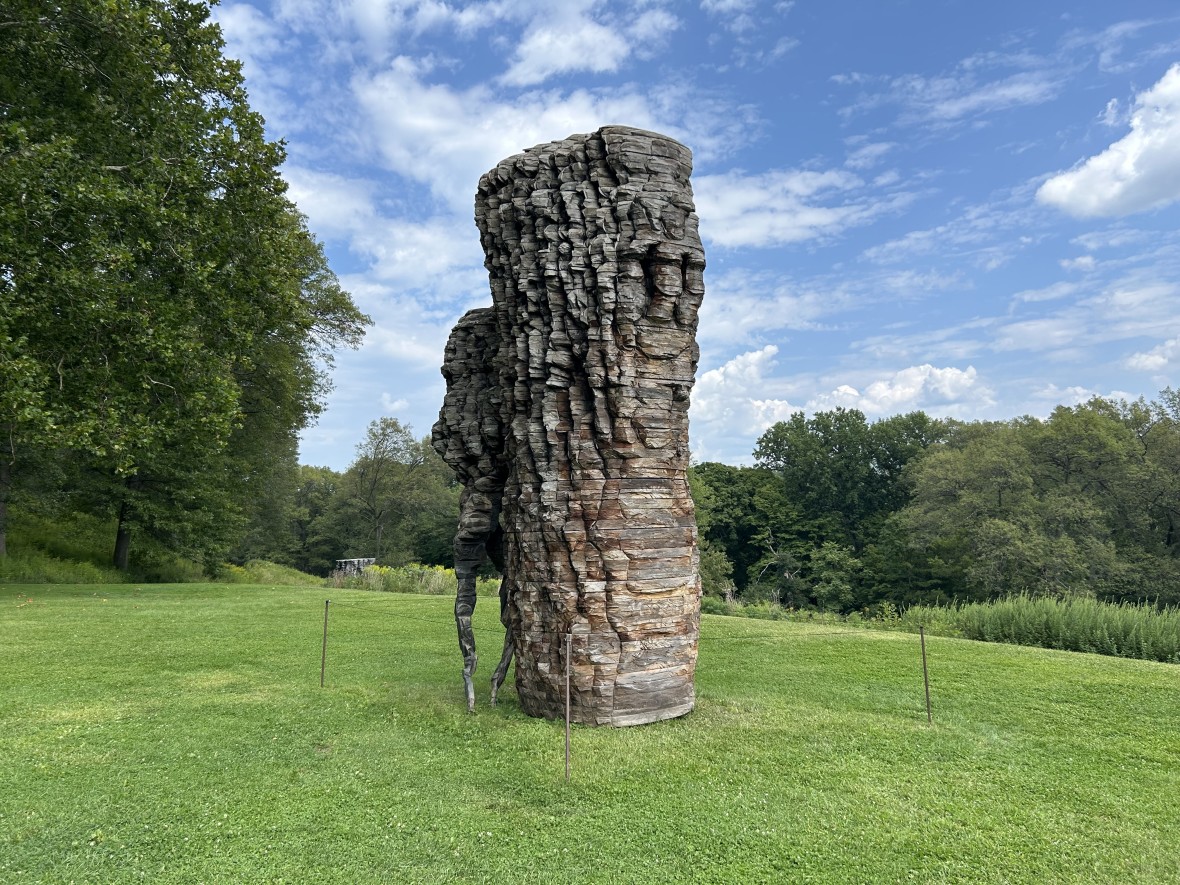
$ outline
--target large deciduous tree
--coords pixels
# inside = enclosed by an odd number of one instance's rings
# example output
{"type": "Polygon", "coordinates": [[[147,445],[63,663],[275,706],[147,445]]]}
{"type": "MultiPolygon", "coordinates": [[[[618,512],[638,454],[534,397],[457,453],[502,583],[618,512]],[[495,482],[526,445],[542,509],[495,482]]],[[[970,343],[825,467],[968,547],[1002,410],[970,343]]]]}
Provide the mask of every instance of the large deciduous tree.
{"type": "Polygon", "coordinates": [[[342,479],[341,524],[348,543],[348,555],[373,556],[381,562],[397,564],[414,561],[437,563],[450,561],[459,491],[452,474],[431,447],[428,439],[416,440],[410,427],[391,417],[384,417],[370,423],[364,439],[356,446],[356,458],[342,479]]]}
{"type": "Polygon", "coordinates": [[[96,496],[119,522],[115,562],[126,568],[132,531],[139,528],[168,538],[192,552],[225,546],[242,498],[266,481],[267,470],[320,409],[333,347],[357,344],[367,321],[337,284],[319,247],[290,201],[278,172],[285,149],[265,137],[262,119],[249,108],[237,63],[222,56],[223,41],[205,3],[188,0],[13,0],[0,15],[0,542],[3,552],[6,495],[29,451],[61,450],[81,459],[104,492],[96,496]]]}
{"type": "Polygon", "coordinates": [[[766,596],[790,604],[847,610],[871,602],[878,592],[867,592],[881,583],[882,542],[889,517],[909,501],[909,488],[904,480],[906,468],[946,434],[946,424],[918,411],[869,423],[861,411],[839,408],[808,417],[801,411],[770,427],[758,441],[754,454],[758,465],[775,481],[762,487],[755,499],[755,510],[764,513],[765,529],[757,536],[764,555],[751,569],[748,594],[766,596]],[[865,568],[865,558],[876,568],[865,568]]]}

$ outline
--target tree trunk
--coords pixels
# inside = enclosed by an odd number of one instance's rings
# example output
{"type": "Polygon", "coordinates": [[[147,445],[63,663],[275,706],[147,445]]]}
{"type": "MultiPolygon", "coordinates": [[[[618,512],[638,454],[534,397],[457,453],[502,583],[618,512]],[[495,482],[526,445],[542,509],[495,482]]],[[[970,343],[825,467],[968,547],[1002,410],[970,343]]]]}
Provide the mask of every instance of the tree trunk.
{"type": "Polygon", "coordinates": [[[7,510],[8,499],[11,480],[11,466],[7,459],[1,459],[0,464],[0,557],[5,557],[7,553],[6,544],[7,510]]]}
{"type": "Polygon", "coordinates": [[[120,508],[113,560],[114,566],[121,571],[126,571],[128,567],[131,536],[130,528],[127,523],[128,507],[125,501],[120,508]]]}

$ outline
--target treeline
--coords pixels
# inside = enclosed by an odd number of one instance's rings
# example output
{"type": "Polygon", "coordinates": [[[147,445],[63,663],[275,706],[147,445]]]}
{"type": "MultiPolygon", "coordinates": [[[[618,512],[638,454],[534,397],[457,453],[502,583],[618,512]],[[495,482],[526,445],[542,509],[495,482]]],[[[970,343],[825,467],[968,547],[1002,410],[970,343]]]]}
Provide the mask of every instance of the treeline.
{"type": "Polygon", "coordinates": [[[1155,401],[1122,402],[1096,398],[1076,407],[1058,406],[1046,420],[1026,417],[1000,422],[936,421],[920,411],[869,423],[860,411],[840,409],[807,417],[800,412],[770,428],[757,442],[754,468],[708,463],[695,466],[692,478],[702,536],[702,575],[707,593],[836,612],[872,610],[884,603],[899,606],[985,600],[1011,595],[1180,603],[1180,393],[1166,388],[1155,401]]]}
{"type": "Polygon", "coordinates": [[[238,62],[223,57],[223,40],[206,3],[189,0],[71,0],[22,0],[5,5],[0,26],[0,558],[7,552],[9,504],[14,513],[91,514],[110,523],[113,563],[122,572],[154,544],[215,566],[282,495],[296,464],[298,434],[323,408],[334,349],[358,345],[368,321],[342,289],[279,176],[285,147],[265,137],[264,121],[249,106],[238,62]]]}
{"type": "Polygon", "coordinates": [[[429,438],[415,439],[410,428],[387,416],[371,423],[351,465],[341,473],[326,467],[301,466],[292,474],[286,496],[271,501],[265,518],[255,520],[244,542],[228,554],[234,561],[265,559],[326,577],[340,558],[374,557],[379,565],[397,566],[411,564],[449,566],[453,563],[452,542],[458,517],[460,488],[452,472],[431,447],[429,438]]]}

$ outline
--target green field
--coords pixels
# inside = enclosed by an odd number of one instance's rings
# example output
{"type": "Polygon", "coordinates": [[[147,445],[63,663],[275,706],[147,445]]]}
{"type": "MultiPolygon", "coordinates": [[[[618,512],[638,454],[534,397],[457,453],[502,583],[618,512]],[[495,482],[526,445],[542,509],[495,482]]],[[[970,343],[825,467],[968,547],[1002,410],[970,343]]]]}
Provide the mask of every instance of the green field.
{"type": "Polygon", "coordinates": [[[484,655],[477,715],[465,713],[448,598],[234,585],[0,587],[0,755],[0,882],[96,882],[1180,882],[1180,666],[938,638],[928,639],[935,725],[926,722],[916,635],[709,616],[703,618],[697,711],[682,720],[627,730],[574,728],[572,782],[564,783],[563,726],[523,717],[510,689],[498,710],[487,706],[486,680],[501,637],[493,601],[481,601],[476,632],[484,655]],[[333,596],[326,688],[318,686],[325,592],[333,596]]]}

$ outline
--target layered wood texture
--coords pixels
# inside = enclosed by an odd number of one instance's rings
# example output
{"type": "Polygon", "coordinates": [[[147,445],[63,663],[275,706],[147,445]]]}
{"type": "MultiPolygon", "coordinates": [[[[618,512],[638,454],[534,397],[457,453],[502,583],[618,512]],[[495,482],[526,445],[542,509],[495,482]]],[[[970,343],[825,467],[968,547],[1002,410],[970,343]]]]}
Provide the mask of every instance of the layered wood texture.
{"type": "Polygon", "coordinates": [[[504,533],[506,613],[517,656],[516,685],[523,710],[552,719],[564,715],[565,633],[572,633],[572,718],[586,724],[632,725],[678,716],[691,710],[699,628],[699,585],[695,519],[687,482],[689,398],[698,358],[695,335],[703,288],[704,257],[690,188],[691,154],[687,148],[659,134],[621,126],[538,146],[505,160],[480,179],[475,211],[489,273],[494,307],[468,313],[454,330],[446,353],[447,398],[435,432],[435,445],[470,489],[502,490],[500,518],[504,533]]]}

